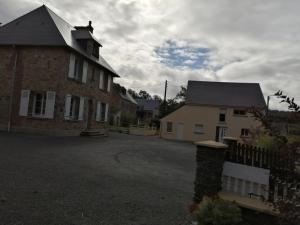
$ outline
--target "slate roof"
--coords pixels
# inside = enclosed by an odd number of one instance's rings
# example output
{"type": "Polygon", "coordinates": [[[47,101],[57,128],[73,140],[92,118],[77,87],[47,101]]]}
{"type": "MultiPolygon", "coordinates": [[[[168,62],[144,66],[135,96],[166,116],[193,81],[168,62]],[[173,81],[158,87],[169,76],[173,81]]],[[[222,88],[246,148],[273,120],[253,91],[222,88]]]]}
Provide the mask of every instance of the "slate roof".
{"type": "MultiPolygon", "coordinates": [[[[112,72],[115,76],[119,76],[116,72],[105,60],[102,56],[99,56],[99,59],[93,56],[86,54],[85,50],[80,46],[76,40],[76,37],[71,33],[77,30],[71,25],[60,17],[47,7],[44,5],[0,27],[0,45],[19,45],[42,46],[67,46],[96,63],[102,66],[112,72]]],[[[95,37],[91,34],[90,34],[93,39],[95,37]]]]}
{"type": "Polygon", "coordinates": [[[125,95],[121,93],[120,94],[121,97],[126,100],[132,103],[137,105],[137,103],[133,97],[128,93],[128,92],[127,90],[125,95]]]}
{"type": "Polygon", "coordinates": [[[143,107],[143,110],[146,111],[153,111],[158,109],[160,104],[158,100],[152,100],[154,99],[149,100],[143,99],[136,99],[136,103],[137,102],[139,106],[143,107]]]}
{"type": "Polygon", "coordinates": [[[252,107],[265,108],[266,104],[259,83],[243,83],[221,82],[192,81],[188,81],[187,96],[186,104],[207,105],[223,106],[242,107],[252,107]]]}

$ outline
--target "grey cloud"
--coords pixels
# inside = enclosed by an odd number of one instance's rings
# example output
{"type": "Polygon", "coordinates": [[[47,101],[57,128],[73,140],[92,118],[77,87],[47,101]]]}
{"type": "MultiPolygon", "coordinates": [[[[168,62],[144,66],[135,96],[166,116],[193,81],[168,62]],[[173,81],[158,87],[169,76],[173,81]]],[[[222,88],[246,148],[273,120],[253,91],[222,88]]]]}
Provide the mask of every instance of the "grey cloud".
{"type": "MultiPolygon", "coordinates": [[[[278,89],[282,89],[291,96],[300,97],[300,44],[300,19],[299,14],[300,2],[296,0],[285,1],[281,0],[220,0],[163,0],[149,0],[145,1],[131,0],[91,0],[87,1],[71,0],[44,0],[54,11],[73,25],[86,24],[88,20],[92,20],[95,30],[95,34],[104,45],[100,52],[122,76],[117,82],[132,88],[142,88],[153,94],[162,94],[163,84],[167,78],[170,84],[169,97],[174,96],[180,85],[185,85],[189,79],[196,80],[213,80],[247,82],[261,82],[265,96],[278,89]],[[162,47],[167,40],[173,40],[183,46],[188,45],[194,48],[203,47],[210,49],[209,57],[205,62],[208,68],[204,69],[191,70],[187,67],[183,68],[166,68],[154,52],[155,47],[162,47]]],[[[20,0],[2,0],[0,4],[0,22],[7,22],[12,19],[27,12],[40,4],[40,1],[20,0]]],[[[279,105],[274,103],[274,107],[283,107],[279,105]]]]}

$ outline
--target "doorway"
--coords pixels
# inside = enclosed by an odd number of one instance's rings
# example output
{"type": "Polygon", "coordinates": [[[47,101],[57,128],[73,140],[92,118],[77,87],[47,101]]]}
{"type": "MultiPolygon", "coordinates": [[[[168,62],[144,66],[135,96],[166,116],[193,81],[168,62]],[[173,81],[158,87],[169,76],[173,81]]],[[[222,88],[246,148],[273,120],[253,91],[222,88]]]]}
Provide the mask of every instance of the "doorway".
{"type": "Polygon", "coordinates": [[[227,127],[225,127],[217,126],[216,129],[216,135],[215,140],[218,142],[223,142],[223,138],[226,134],[227,127]]]}
{"type": "Polygon", "coordinates": [[[184,125],[184,123],[177,123],[176,130],[176,136],[177,140],[183,140],[184,125]]]}

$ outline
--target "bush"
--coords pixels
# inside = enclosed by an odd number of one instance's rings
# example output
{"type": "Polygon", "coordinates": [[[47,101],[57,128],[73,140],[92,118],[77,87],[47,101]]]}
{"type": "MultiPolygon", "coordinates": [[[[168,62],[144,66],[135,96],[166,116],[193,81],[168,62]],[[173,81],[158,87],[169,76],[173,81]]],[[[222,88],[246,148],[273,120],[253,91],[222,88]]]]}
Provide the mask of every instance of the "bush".
{"type": "Polygon", "coordinates": [[[196,212],[198,223],[200,225],[234,225],[240,223],[242,220],[241,211],[239,207],[232,203],[219,199],[205,199],[199,204],[198,209],[196,212]]]}

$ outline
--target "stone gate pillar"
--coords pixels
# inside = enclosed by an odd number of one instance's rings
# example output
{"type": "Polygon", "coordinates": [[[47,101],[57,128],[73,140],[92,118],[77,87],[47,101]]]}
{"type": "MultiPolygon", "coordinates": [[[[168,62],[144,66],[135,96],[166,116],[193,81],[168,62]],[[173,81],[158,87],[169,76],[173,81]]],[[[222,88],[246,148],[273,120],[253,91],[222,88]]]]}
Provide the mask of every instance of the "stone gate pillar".
{"type": "Polygon", "coordinates": [[[196,176],[194,184],[194,202],[197,203],[201,202],[203,197],[206,196],[211,197],[216,195],[222,188],[222,179],[221,181],[222,175],[223,165],[225,158],[225,151],[228,147],[227,145],[219,142],[211,141],[205,141],[201,142],[196,142],[197,149],[196,160],[197,165],[196,170],[196,176]]]}

